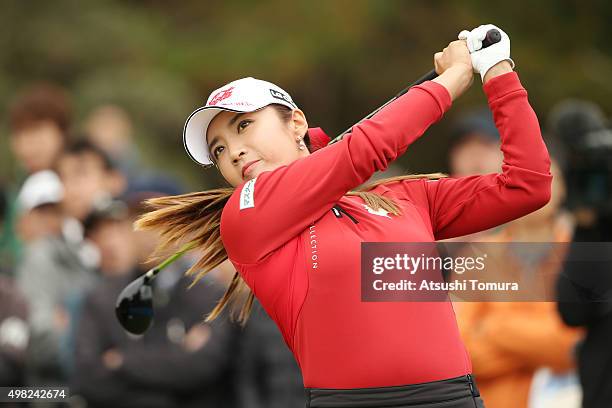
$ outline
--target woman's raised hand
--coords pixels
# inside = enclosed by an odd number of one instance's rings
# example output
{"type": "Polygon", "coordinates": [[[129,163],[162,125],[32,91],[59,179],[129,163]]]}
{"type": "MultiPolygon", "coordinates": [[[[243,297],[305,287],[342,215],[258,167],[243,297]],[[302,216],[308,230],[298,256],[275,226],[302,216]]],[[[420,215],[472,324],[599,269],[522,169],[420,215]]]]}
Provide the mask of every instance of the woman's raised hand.
{"type": "Polygon", "coordinates": [[[443,74],[446,70],[452,67],[456,67],[472,73],[473,68],[469,50],[465,40],[457,40],[452,42],[440,52],[434,53],[434,64],[436,73],[439,75],[443,74]]]}
{"type": "Polygon", "coordinates": [[[470,31],[464,30],[459,33],[458,38],[461,40],[465,40],[471,57],[474,72],[480,74],[484,84],[492,77],[508,72],[511,72],[515,66],[514,62],[510,57],[510,39],[506,33],[497,26],[490,24],[486,24],[478,27],[470,31]],[[483,41],[490,30],[497,30],[501,36],[500,41],[496,42],[485,48],[482,48],[483,41]]]}
{"type": "Polygon", "coordinates": [[[453,101],[466,91],[473,82],[473,69],[471,57],[465,40],[458,40],[452,42],[440,52],[434,54],[434,62],[435,70],[439,76],[432,81],[442,84],[449,92],[453,101]]]}

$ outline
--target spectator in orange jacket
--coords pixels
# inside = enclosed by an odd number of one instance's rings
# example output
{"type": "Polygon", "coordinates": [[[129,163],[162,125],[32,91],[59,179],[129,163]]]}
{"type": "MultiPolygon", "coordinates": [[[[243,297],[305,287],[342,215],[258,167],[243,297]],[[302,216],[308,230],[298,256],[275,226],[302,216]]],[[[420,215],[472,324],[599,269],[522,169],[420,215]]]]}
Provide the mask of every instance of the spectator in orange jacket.
{"type": "MultiPolygon", "coordinates": [[[[546,366],[556,373],[565,372],[574,368],[573,349],[581,333],[564,325],[557,313],[555,302],[475,302],[457,304],[458,321],[464,342],[471,356],[474,374],[478,381],[481,394],[488,408],[516,408],[527,407],[530,388],[534,373],[538,368],[546,366]]],[[[553,177],[552,196],[549,203],[537,211],[510,223],[499,233],[482,239],[490,242],[570,242],[573,228],[571,218],[560,207],[565,195],[565,187],[559,168],[553,159],[551,170],[553,177]]],[[[545,273],[544,268],[556,267],[555,273],[560,270],[550,260],[550,254],[545,254],[535,268],[536,273],[545,273]]],[[[503,256],[508,259],[500,263],[514,269],[518,264],[507,250],[503,256]]]]}

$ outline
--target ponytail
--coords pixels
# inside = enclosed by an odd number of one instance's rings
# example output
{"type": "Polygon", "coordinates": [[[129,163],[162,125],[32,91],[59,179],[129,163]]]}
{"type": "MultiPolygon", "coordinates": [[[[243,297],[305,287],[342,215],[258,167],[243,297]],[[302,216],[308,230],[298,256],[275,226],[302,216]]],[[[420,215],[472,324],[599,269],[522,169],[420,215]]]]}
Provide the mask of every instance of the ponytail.
{"type": "MultiPolygon", "coordinates": [[[[224,188],[181,195],[155,198],[147,200],[144,204],[152,210],[145,214],[135,222],[135,228],[145,230],[155,230],[160,233],[161,242],[151,257],[156,260],[171,247],[189,242],[194,242],[194,249],[200,250],[201,255],[197,262],[185,273],[193,278],[190,288],[208,273],[227,259],[227,254],[221,240],[220,233],[220,221],[223,208],[235,189],[224,188]]],[[[205,321],[212,321],[220,314],[227,305],[231,305],[231,317],[242,324],[246,323],[251,310],[254,297],[246,284],[236,271],[228,288],[213,310],[207,316],[205,321]]]]}

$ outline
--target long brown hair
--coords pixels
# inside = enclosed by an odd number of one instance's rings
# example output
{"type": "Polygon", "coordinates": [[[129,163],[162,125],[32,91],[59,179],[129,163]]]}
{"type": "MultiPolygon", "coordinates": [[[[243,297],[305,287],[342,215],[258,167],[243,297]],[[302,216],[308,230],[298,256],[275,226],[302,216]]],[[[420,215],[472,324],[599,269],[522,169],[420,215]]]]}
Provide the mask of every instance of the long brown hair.
{"type": "MultiPolygon", "coordinates": [[[[193,277],[192,286],[208,273],[218,266],[228,258],[220,237],[220,222],[222,209],[234,191],[234,188],[220,188],[206,191],[149,199],[144,203],[152,210],[140,217],[135,223],[136,229],[151,229],[160,233],[161,242],[152,257],[159,257],[172,247],[189,242],[195,243],[193,249],[199,251],[201,255],[196,263],[185,274],[193,277]]],[[[248,320],[255,296],[237,271],[235,273],[225,293],[214,308],[206,317],[207,322],[216,319],[229,304],[231,317],[242,325],[248,320]]],[[[358,196],[375,211],[381,208],[396,216],[401,214],[401,208],[391,199],[369,191],[377,186],[409,179],[438,179],[448,176],[443,173],[431,173],[427,174],[412,174],[383,179],[365,185],[354,191],[349,191],[347,195],[358,196]]],[[[289,121],[291,117],[291,110],[283,105],[273,104],[282,120],[289,121]]],[[[308,132],[304,137],[304,141],[310,152],[311,149],[308,132]]]]}

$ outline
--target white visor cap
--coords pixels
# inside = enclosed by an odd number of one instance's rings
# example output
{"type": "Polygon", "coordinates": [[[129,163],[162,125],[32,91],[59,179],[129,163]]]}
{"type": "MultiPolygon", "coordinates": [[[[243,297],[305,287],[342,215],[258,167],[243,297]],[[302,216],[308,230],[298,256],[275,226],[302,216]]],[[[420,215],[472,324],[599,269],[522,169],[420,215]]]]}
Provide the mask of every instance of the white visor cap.
{"type": "Polygon", "coordinates": [[[276,85],[266,81],[256,79],[251,77],[247,77],[231,82],[212,92],[207,101],[206,105],[195,110],[187,119],[184,127],[183,140],[186,151],[193,160],[202,165],[207,166],[214,164],[210,158],[210,154],[206,140],[206,135],[209,124],[217,114],[223,111],[228,111],[240,113],[251,112],[261,109],[271,104],[280,104],[296,110],[297,107],[288,93],[276,85]]]}
{"type": "Polygon", "coordinates": [[[64,188],[57,174],[49,170],[42,170],[31,175],[27,178],[18,194],[17,201],[19,208],[22,212],[27,212],[39,206],[47,204],[57,204],[61,202],[64,196],[64,188]]]}

